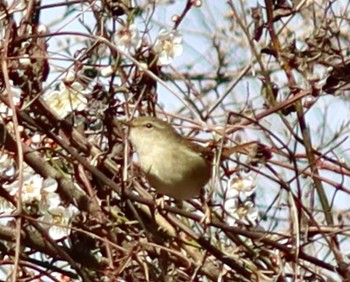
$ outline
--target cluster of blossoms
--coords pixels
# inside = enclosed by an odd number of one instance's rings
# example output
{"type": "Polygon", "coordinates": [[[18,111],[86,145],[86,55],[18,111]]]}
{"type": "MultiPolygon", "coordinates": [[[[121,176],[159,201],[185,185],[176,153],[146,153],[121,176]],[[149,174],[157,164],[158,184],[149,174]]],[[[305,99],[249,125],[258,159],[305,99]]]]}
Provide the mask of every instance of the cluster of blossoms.
{"type": "MultiPolygon", "coordinates": [[[[159,33],[154,43],[152,48],[153,52],[157,55],[157,64],[160,66],[165,66],[171,64],[175,57],[180,56],[183,51],[182,41],[182,37],[177,30],[168,31],[162,28],[159,33]]],[[[117,31],[114,36],[114,42],[120,51],[130,54],[134,54],[137,49],[141,47],[142,40],[140,36],[140,33],[135,25],[130,25],[130,26],[121,28],[117,31]]]]}
{"type": "MultiPolygon", "coordinates": [[[[235,225],[239,223],[250,225],[254,225],[258,217],[258,210],[254,204],[251,200],[251,196],[255,193],[256,188],[256,184],[253,176],[249,174],[247,175],[239,175],[238,175],[230,179],[228,183],[227,188],[224,193],[224,198],[223,205],[224,215],[226,222],[230,225],[235,225]]],[[[219,198],[223,198],[223,195],[219,195],[218,194],[219,198]]]]}
{"type": "Polygon", "coordinates": [[[43,98],[48,104],[59,119],[63,119],[70,114],[73,110],[80,111],[85,109],[87,105],[87,100],[88,102],[87,96],[90,92],[84,89],[83,85],[78,82],[68,83],[60,82],[58,90],[46,92],[43,96],[43,98]]]}
{"type": "MultiPolygon", "coordinates": [[[[44,228],[46,228],[51,238],[55,240],[59,240],[69,235],[70,231],[69,224],[73,216],[77,214],[78,210],[72,205],[65,207],[61,205],[61,201],[59,196],[56,192],[58,184],[56,180],[51,178],[44,179],[43,177],[35,173],[26,167],[23,177],[23,181],[21,189],[21,200],[23,205],[27,208],[35,208],[41,216],[38,220],[44,228]]],[[[0,224],[3,225],[8,224],[12,219],[11,214],[16,208],[8,201],[0,196],[0,211],[1,219],[0,224]]],[[[13,197],[18,199],[18,195],[20,188],[18,179],[10,183],[3,185],[3,188],[13,197]]]]}

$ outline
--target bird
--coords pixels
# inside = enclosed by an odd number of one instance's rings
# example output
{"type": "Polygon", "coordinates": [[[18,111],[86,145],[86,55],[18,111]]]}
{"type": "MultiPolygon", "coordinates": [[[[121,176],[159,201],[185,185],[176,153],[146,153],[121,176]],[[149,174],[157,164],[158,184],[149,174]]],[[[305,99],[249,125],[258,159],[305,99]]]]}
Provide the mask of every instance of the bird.
{"type": "MultiPolygon", "coordinates": [[[[145,174],[150,185],[155,188],[158,193],[172,197],[179,201],[191,199],[199,195],[201,190],[209,181],[212,175],[212,165],[214,157],[214,153],[211,149],[192,142],[188,139],[178,133],[172,125],[167,122],[156,117],[149,117],[143,116],[134,118],[129,121],[123,121],[121,122],[129,128],[129,139],[138,157],[141,169],[145,174]]],[[[230,148],[225,148],[222,152],[223,160],[235,152],[239,152],[257,144],[257,142],[250,142],[230,148]]]]}

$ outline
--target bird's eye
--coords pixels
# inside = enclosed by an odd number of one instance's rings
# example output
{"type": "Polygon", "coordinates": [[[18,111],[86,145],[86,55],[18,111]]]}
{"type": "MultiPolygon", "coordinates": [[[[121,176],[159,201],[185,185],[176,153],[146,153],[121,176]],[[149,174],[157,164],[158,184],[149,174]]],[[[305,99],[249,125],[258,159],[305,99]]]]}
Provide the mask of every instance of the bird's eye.
{"type": "Polygon", "coordinates": [[[146,127],[150,129],[151,128],[154,126],[150,123],[148,123],[147,122],[146,127]]]}

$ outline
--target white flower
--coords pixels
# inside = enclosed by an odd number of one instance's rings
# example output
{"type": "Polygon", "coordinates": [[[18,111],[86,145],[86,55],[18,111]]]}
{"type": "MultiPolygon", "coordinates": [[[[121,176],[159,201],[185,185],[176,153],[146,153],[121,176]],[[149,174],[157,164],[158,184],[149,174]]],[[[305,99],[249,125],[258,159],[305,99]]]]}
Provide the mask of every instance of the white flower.
{"type": "Polygon", "coordinates": [[[76,75],[74,71],[73,70],[69,70],[66,74],[65,79],[64,77],[64,81],[68,83],[72,83],[76,78],[76,75]]]}
{"type": "Polygon", "coordinates": [[[114,69],[112,66],[106,66],[108,67],[101,68],[100,72],[103,77],[107,77],[112,75],[115,70],[114,69]]]}
{"type": "MultiPolygon", "coordinates": [[[[25,173],[23,177],[22,196],[22,201],[26,204],[30,204],[36,201],[42,205],[47,202],[52,205],[56,205],[58,194],[57,197],[50,195],[57,189],[57,181],[51,178],[44,179],[38,174],[25,173]]],[[[14,196],[18,193],[19,187],[19,181],[17,180],[3,187],[8,191],[10,195],[14,196]]]]}
{"type": "Polygon", "coordinates": [[[39,207],[40,211],[45,211],[50,208],[57,207],[61,202],[61,200],[59,196],[55,191],[57,190],[58,184],[56,180],[52,178],[48,178],[44,180],[43,186],[41,190],[41,200],[39,203],[39,207]]]}
{"type": "Polygon", "coordinates": [[[70,206],[66,208],[62,206],[53,207],[48,209],[47,213],[39,219],[43,222],[44,227],[48,227],[50,237],[55,240],[59,240],[66,237],[70,234],[70,223],[71,219],[74,215],[78,213],[78,210],[74,206],[70,205],[70,206]]]}
{"type": "Polygon", "coordinates": [[[141,46],[141,38],[138,30],[136,26],[135,25],[131,25],[129,26],[123,27],[115,33],[113,37],[115,45],[122,51],[126,53],[130,53],[134,51],[141,46]]]}
{"type": "Polygon", "coordinates": [[[16,171],[15,164],[13,158],[8,155],[9,154],[3,153],[0,157],[0,176],[3,178],[9,178],[15,175],[16,171]]]}
{"type": "Polygon", "coordinates": [[[5,198],[1,197],[0,198],[0,214],[10,214],[13,210],[14,212],[15,208],[12,204],[12,203],[6,200],[5,198]]]}
{"type": "Polygon", "coordinates": [[[76,82],[70,85],[66,85],[65,83],[61,82],[59,86],[59,90],[57,90],[47,93],[42,98],[49,104],[51,108],[56,114],[58,118],[63,119],[74,110],[81,111],[85,109],[87,105],[87,100],[86,95],[89,93],[83,87],[80,83],[76,82]]]}
{"type": "Polygon", "coordinates": [[[10,216],[13,211],[15,211],[15,207],[13,206],[11,202],[7,201],[5,198],[1,197],[0,198],[0,225],[6,225],[8,222],[13,220],[14,218],[10,216]]]}
{"type": "Polygon", "coordinates": [[[231,205],[228,210],[225,202],[224,208],[227,215],[226,221],[230,226],[235,225],[237,221],[241,223],[249,225],[254,224],[258,218],[258,210],[251,201],[246,201],[245,203],[241,204],[237,204],[237,205],[234,209],[231,205]]]}
{"type": "MultiPolygon", "coordinates": [[[[42,186],[43,182],[43,178],[40,175],[36,174],[25,174],[23,177],[22,195],[22,199],[23,203],[31,203],[35,201],[35,200],[40,201],[41,197],[41,193],[40,193],[42,186]]],[[[4,188],[8,191],[10,195],[15,196],[17,193],[19,189],[19,181],[17,180],[8,185],[4,185],[4,188]]]]}
{"type": "Polygon", "coordinates": [[[27,66],[31,64],[31,61],[28,54],[24,54],[19,60],[19,63],[24,66],[27,66]]]}
{"type": "Polygon", "coordinates": [[[38,133],[34,133],[34,134],[31,138],[31,142],[35,144],[39,144],[42,140],[42,135],[38,133]]]}
{"type": "Polygon", "coordinates": [[[37,27],[37,32],[41,34],[49,32],[48,31],[48,29],[45,25],[41,24],[37,27]]]}
{"type": "MultiPolygon", "coordinates": [[[[0,102],[0,117],[4,119],[11,117],[12,117],[13,113],[11,109],[6,105],[4,103],[0,102]]],[[[21,93],[18,88],[13,87],[12,86],[11,91],[13,95],[13,101],[15,105],[19,105],[21,101],[20,97],[21,95],[21,93]]]]}
{"type": "Polygon", "coordinates": [[[245,200],[245,199],[253,194],[255,190],[256,186],[255,180],[254,180],[252,176],[247,176],[241,177],[243,176],[238,176],[231,179],[230,180],[228,184],[227,194],[227,198],[238,197],[242,199],[240,200],[245,200]]]}
{"type": "Polygon", "coordinates": [[[178,32],[173,30],[169,32],[169,31],[164,30],[164,29],[160,31],[156,40],[153,47],[154,52],[158,55],[158,59],[157,64],[160,65],[169,65],[173,60],[176,56],[180,56],[182,54],[183,50],[182,41],[182,37],[178,32]]]}

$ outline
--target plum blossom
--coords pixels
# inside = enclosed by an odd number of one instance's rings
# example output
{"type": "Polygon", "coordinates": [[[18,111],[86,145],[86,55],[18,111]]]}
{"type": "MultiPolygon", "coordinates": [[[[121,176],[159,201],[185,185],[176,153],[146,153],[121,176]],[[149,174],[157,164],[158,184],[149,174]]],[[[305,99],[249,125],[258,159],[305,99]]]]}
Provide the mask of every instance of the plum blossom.
{"type": "Polygon", "coordinates": [[[139,31],[136,26],[132,24],[132,25],[124,27],[123,27],[116,32],[113,37],[115,45],[119,48],[118,49],[126,53],[131,53],[133,52],[141,46],[141,38],[139,32],[139,31]]]}
{"type": "Polygon", "coordinates": [[[74,82],[70,85],[64,84],[66,83],[61,82],[59,86],[59,90],[54,91],[46,93],[43,98],[48,104],[55,113],[59,119],[64,119],[68,115],[74,110],[81,111],[85,109],[87,105],[87,97],[88,91],[83,89],[85,88],[78,82],[74,82]]]}
{"type": "Polygon", "coordinates": [[[252,176],[247,175],[245,176],[236,176],[231,179],[230,180],[228,184],[227,194],[229,198],[239,197],[242,200],[244,200],[255,192],[256,185],[255,181],[252,176]]]}
{"type": "Polygon", "coordinates": [[[14,159],[9,155],[5,153],[4,153],[0,155],[0,175],[1,177],[6,179],[10,178],[14,176],[16,172],[15,163],[14,159]]]}
{"type": "Polygon", "coordinates": [[[250,197],[255,191],[256,185],[254,177],[250,174],[244,174],[240,173],[229,180],[227,187],[224,194],[219,198],[223,198],[223,205],[224,215],[226,222],[230,225],[234,225],[238,222],[242,224],[255,224],[258,217],[258,210],[255,206],[250,197]]]}
{"type": "MultiPolygon", "coordinates": [[[[50,205],[58,205],[60,201],[58,195],[54,192],[57,188],[57,181],[51,178],[43,179],[42,175],[30,173],[25,173],[23,177],[22,195],[22,202],[25,204],[31,204],[35,202],[39,202],[40,204],[47,203],[50,205]]],[[[2,186],[8,191],[11,196],[15,196],[18,192],[19,188],[19,180],[16,180],[10,184],[2,186]]]]}
{"type": "MultiPolygon", "coordinates": [[[[31,203],[35,201],[35,200],[40,201],[41,197],[41,189],[43,185],[43,179],[40,175],[36,174],[24,174],[23,180],[22,193],[22,199],[23,203],[31,203]]],[[[11,196],[15,196],[18,192],[19,188],[19,180],[17,180],[8,185],[4,185],[4,188],[8,191],[11,196]]]]}
{"type": "Polygon", "coordinates": [[[69,235],[71,230],[70,225],[71,220],[74,215],[78,214],[78,209],[71,205],[67,206],[69,207],[58,206],[49,208],[44,216],[40,218],[44,227],[44,228],[48,228],[48,232],[51,238],[55,240],[59,240],[64,238],[69,235]]]}
{"type": "Polygon", "coordinates": [[[56,180],[51,178],[49,178],[44,180],[44,184],[41,190],[41,200],[39,203],[39,208],[41,212],[45,211],[49,208],[58,207],[61,202],[61,200],[59,196],[55,191],[57,190],[58,184],[56,180]]]}
{"type": "Polygon", "coordinates": [[[157,64],[162,66],[164,65],[168,65],[172,62],[174,58],[181,55],[183,51],[182,41],[182,37],[177,31],[173,30],[169,32],[169,31],[162,29],[159,33],[153,46],[153,51],[158,55],[158,59],[157,64]]]}
{"type": "Polygon", "coordinates": [[[237,222],[243,224],[251,225],[251,224],[255,225],[257,220],[259,216],[258,210],[252,201],[247,201],[243,203],[238,203],[237,199],[229,199],[225,202],[224,206],[225,216],[226,223],[232,226],[233,226],[237,224],[237,222]]]}
{"type": "MultiPolygon", "coordinates": [[[[4,119],[14,116],[13,115],[12,109],[2,102],[0,102],[0,117],[4,119]]],[[[21,93],[19,89],[14,87],[11,87],[11,90],[13,98],[13,102],[15,106],[16,106],[20,105],[21,101],[21,93]]]]}
{"type": "Polygon", "coordinates": [[[15,207],[9,201],[2,197],[0,197],[0,225],[7,225],[8,223],[9,222],[13,220],[14,218],[10,216],[13,211],[15,210],[15,207]]]}

